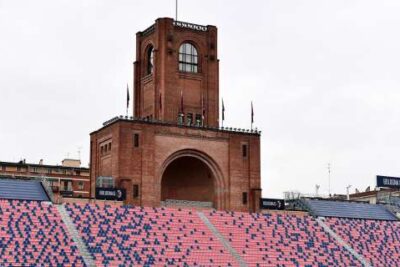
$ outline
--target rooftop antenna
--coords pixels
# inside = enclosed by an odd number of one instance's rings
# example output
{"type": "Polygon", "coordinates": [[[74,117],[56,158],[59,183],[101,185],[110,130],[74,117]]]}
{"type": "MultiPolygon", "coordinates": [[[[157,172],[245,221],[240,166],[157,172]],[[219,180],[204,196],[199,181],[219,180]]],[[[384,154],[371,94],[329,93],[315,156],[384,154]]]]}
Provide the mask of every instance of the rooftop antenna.
{"type": "Polygon", "coordinates": [[[78,149],[78,159],[81,160],[81,152],[82,146],[79,146],[78,149]]]}

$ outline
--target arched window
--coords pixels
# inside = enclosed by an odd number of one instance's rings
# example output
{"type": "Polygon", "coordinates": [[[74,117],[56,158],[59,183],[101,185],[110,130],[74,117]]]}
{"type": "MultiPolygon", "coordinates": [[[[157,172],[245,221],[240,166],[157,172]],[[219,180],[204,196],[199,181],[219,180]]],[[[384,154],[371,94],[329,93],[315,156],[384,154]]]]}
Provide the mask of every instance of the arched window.
{"type": "Polygon", "coordinates": [[[147,51],[147,74],[151,74],[153,73],[154,57],[154,50],[153,46],[150,46],[147,51]]]}
{"type": "Polygon", "coordinates": [[[198,53],[196,49],[192,44],[188,43],[184,43],[180,46],[179,51],[179,71],[197,73],[198,71],[198,53]]]}

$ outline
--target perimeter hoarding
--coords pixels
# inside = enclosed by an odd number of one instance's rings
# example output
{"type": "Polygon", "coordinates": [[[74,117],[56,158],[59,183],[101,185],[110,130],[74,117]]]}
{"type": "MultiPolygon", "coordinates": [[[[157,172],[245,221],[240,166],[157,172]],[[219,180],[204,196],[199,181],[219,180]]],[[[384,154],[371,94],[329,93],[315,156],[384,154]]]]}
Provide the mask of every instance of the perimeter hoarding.
{"type": "Polygon", "coordinates": [[[378,175],[377,178],[377,187],[384,187],[395,188],[399,189],[400,187],[400,179],[399,177],[395,177],[383,176],[378,175]]]}

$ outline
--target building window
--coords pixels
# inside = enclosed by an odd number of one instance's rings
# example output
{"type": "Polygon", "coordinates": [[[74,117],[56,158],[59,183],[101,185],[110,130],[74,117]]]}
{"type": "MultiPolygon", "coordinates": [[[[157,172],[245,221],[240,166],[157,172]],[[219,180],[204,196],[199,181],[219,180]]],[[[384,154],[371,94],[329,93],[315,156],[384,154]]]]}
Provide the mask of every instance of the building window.
{"type": "Polygon", "coordinates": [[[192,44],[188,43],[184,43],[180,46],[179,51],[179,71],[197,73],[198,71],[198,53],[196,49],[192,44]]]}
{"type": "Polygon", "coordinates": [[[2,171],[6,171],[6,166],[4,165],[2,165],[2,171]]]}
{"type": "Polygon", "coordinates": [[[243,192],[242,195],[242,201],[243,205],[246,205],[248,201],[248,196],[247,192],[243,192]]]}
{"type": "Polygon", "coordinates": [[[139,134],[135,133],[134,136],[134,147],[139,147],[139,134]]]}
{"type": "Polygon", "coordinates": [[[48,168],[47,171],[48,174],[51,174],[52,173],[52,169],[50,168],[48,168]]]}
{"type": "Polygon", "coordinates": [[[83,181],[79,181],[78,184],[78,188],[79,190],[83,190],[84,188],[84,182],[83,181]]]}
{"type": "Polygon", "coordinates": [[[153,73],[154,61],[154,50],[153,46],[150,46],[147,51],[147,70],[146,74],[148,75],[153,73]]]}
{"type": "Polygon", "coordinates": [[[133,187],[133,198],[135,199],[139,197],[139,186],[138,184],[134,184],[133,187]]]}
{"type": "Polygon", "coordinates": [[[61,191],[73,191],[72,186],[72,181],[70,180],[66,180],[62,181],[62,186],[61,191]]]}
{"type": "Polygon", "coordinates": [[[111,143],[109,143],[108,146],[108,151],[111,151],[111,143]]]}
{"type": "Polygon", "coordinates": [[[33,167],[33,171],[34,173],[38,173],[38,168],[37,167],[33,167]]]}
{"type": "Polygon", "coordinates": [[[244,144],[242,146],[242,155],[245,159],[247,156],[247,146],[248,145],[244,144]]]}
{"type": "Polygon", "coordinates": [[[65,176],[67,172],[66,169],[63,169],[62,172],[65,176]]]}

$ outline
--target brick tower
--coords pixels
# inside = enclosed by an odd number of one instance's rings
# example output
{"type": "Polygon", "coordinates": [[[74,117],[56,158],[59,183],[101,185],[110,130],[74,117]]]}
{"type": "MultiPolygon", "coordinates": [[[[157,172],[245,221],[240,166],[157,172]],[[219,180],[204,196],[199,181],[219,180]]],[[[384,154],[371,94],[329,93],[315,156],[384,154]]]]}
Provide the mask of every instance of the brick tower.
{"type": "Polygon", "coordinates": [[[184,114],[183,120],[190,124],[198,124],[218,127],[219,109],[218,66],[217,49],[217,28],[213,26],[202,26],[179,22],[175,22],[169,18],[162,18],[143,32],[138,32],[136,36],[136,60],[134,64],[134,76],[135,98],[134,113],[135,117],[153,118],[161,121],[176,122],[184,114]]]}
{"type": "Polygon", "coordinates": [[[161,18],[145,30],[136,34],[136,60],[134,64],[134,117],[116,117],[104,123],[103,127],[91,134],[91,196],[95,197],[95,187],[113,187],[126,189],[126,203],[146,206],[177,205],[210,206],[219,209],[250,211],[258,211],[261,194],[260,181],[260,131],[226,128],[219,128],[219,63],[217,53],[217,28],[213,26],[204,26],[176,21],[170,18],[161,18]]]}

